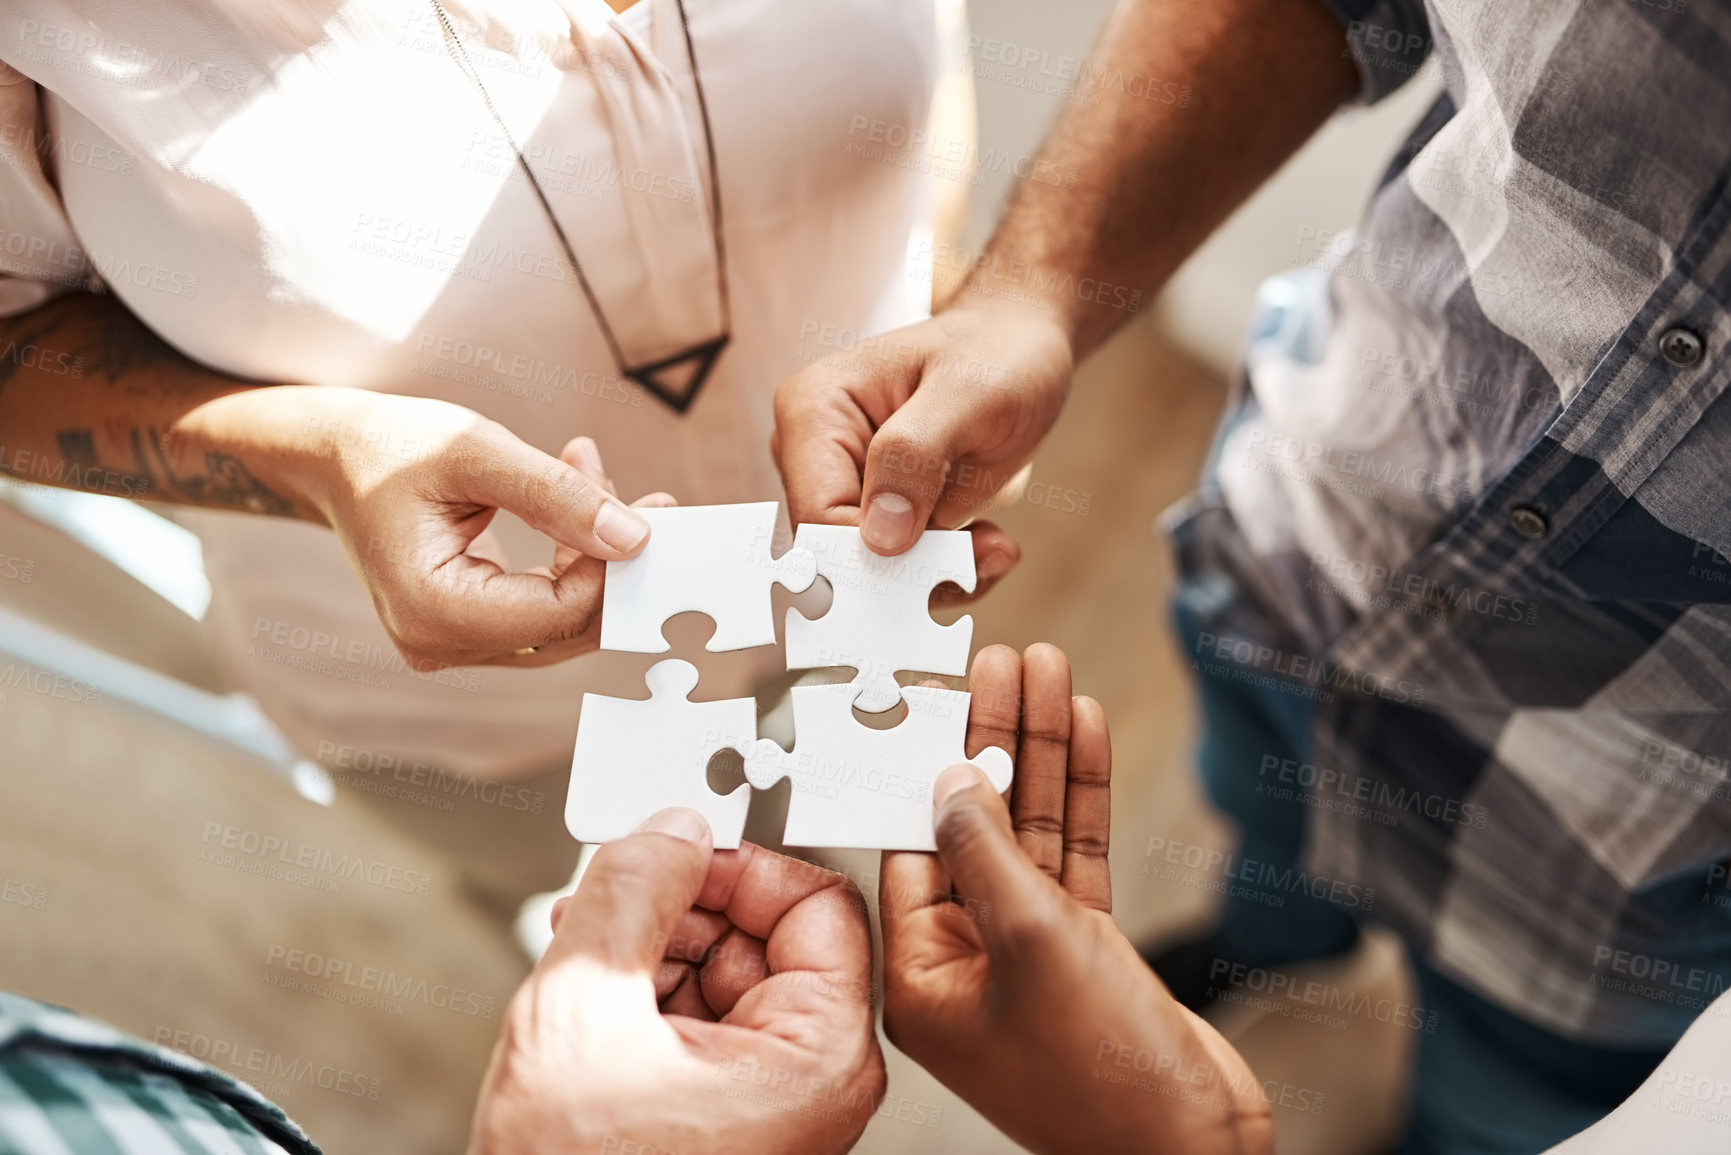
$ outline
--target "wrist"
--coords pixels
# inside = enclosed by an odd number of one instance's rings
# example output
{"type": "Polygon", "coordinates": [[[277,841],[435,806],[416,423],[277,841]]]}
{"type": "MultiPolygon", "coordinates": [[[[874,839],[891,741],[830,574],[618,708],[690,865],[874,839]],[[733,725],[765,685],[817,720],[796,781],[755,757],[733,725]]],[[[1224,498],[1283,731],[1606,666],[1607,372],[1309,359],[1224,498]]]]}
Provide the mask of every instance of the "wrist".
{"type": "Polygon", "coordinates": [[[340,476],[343,432],[360,427],[359,416],[371,395],[362,390],[314,386],[278,385],[245,387],[226,391],[185,412],[174,424],[164,442],[169,449],[169,463],[176,472],[195,477],[226,469],[241,470],[252,483],[223,504],[250,512],[279,514],[322,524],[332,524],[332,504],[340,476]]]}
{"type": "Polygon", "coordinates": [[[1144,285],[1120,283],[1089,271],[1069,268],[1062,262],[993,245],[977,261],[942,312],[971,308],[990,308],[1019,314],[1024,321],[1048,324],[1062,334],[1076,361],[1081,359],[1123,323],[1141,310],[1148,296],[1144,285]]]}

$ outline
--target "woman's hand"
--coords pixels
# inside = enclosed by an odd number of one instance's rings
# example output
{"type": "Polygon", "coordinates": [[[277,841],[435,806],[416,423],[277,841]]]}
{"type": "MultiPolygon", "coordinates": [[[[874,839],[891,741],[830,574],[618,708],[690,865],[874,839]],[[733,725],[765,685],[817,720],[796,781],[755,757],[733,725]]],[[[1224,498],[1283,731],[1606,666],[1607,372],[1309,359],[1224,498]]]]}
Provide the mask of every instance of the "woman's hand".
{"type": "Polygon", "coordinates": [[[600,848],[574,895],[554,908],[554,943],[512,1001],[481,1093],[470,1151],[474,1155],[529,1155],[542,1152],[663,1151],[694,1155],[751,1152],[761,1155],[839,1155],[857,1140],[884,1095],[886,1079],[870,995],[871,946],[863,902],[855,888],[832,872],[743,843],[739,851],[712,852],[708,827],[696,812],[677,808],[654,815],[638,833],[600,848]]]}
{"type": "MultiPolygon", "coordinates": [[[[73,293],[18,318],[0,318],[0,342],[36,351],[29,359],[0,365],[0,427],[6,435],[0,473],[94,493],[323,522],[336,530],[397,647],[419,668],[444,664],[546,664],[595,646],[605,562],[636,554],[649,534],[647,523],[614,496],[592,442],[575,438],[558,459],[534,449],[502,426],[456,404],[357,389],[247,383],[196,363],[163,342],[111,296],[73,293]],[[551,567],[510,573],[482,533],[502,508],[548,536],[556,546],[551,567]]],[[[638,504],[669,504],[666,495],[652,495],[638,504]]]]}
{"type": "Polygon", "coordinates": [[[1015,1140],[1035,1152],[1181,1152],[1185,1155],[1265,1155],[1273,1150],[1270,1110],[1248,1065],[1208,1024],[1175,1002],[1112,921],[1108,864],[1110,748],[1103,710],[1090,698],[1072,698],[1069,663],[1057,648],[1038,644],[1020,656],[1003,645],[982,650],[973,665],[969,752],[997,744],[1016,756],[1016,776],[1009,806],[970,765],[948,769],[935,786],[937,854],[886,854],[880,893],[885,953],[885,1028],[892,1041],[1015,1140]]]}
{"type": "MultiPolygon", "coordinates": [[[[273,401],[302,411],[310,440],[300,464],[287,467],[299,482],[293,487],[337,533],[370,594],[384,626],[405,657],[418,664],[550,664],[596,647],[606,562],[639,552],[650,533],[646,521],[616,497],[592,440],[575,438],[557,459],[531,447],[500,425],[458,405],[356,390],[272,389],[273,401]],[[481,535],[501,509],[510,512],[553,540],[552,565],[513,573],[481,535]]],[[[643,498],[638,505],[671,505],[666,494],[643,498]]],[[[257,402],[261,391],[235,400],[257,402]]]]}

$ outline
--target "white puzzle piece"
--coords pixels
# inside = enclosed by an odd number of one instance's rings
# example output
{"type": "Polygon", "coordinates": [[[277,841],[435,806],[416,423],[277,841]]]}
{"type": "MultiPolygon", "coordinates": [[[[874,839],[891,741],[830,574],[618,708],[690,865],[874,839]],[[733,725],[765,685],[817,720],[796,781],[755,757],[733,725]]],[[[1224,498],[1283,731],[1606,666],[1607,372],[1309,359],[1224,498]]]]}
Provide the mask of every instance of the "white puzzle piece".
{"type": "Polygon", "coordinates": [[[951,581],[970,593],[976,585],[971,535],[964,531],[927,531],[909,551],[895,557],[882,557],[865,548],[858,528],[808,524],[797,529],[794,548],[814,555],[817,571],[833,588],[832,606],[822,617],[809,620],[791,608],[785,621],[788,668],[856,667],[853,704],[863,711],[878,712],[892,708],[905,693],[894,679],[898,670],[957,675],[966,673],[972,635],[971,615],[947,626],[936,624],[928,610],[933,587],[951,581]]]}
{"type": "Polygon", "coordinates": [[[738,848],[749,805],[750,788],[743,784],[725,796],[709,788],[706,773],[710,758],[723,748],[734,748],[749,760],[756,741],[756,703],[750,698],[691,703],[687,697],[699,681],[696,666],[681,660],[666,660],[653,665],[645,677],[652,696],[647,700],[618,699],[590,693],[583,696],[565,819],[571,834],[581,842],[605,842],[625,836],[658,810],[683,805],[705,815],[718,849],[738,848]]]}
{"type": "Polygon", "coordinates": [[[934,851],[932,790],[936,779],[947,766],[966,761],[981,769],[1000,793],[1010,786],[1013,765],[1006,751],[992,746],[970,759],[963,753],[970,694],[922,685],[902,688],[909,712],[897,726],[883,731],[863,726],[852,716],[851,685],[818,685],[792,688],[795,740],[791,754],[767,739],[760,740],[745,764],[749,784],[765,790],[784,777],[792,779],[792,793],[783,838],[791,846],[934,851]]]}
{"type": "Polygon", "coordinates": [[[771,586],[779,583],[796,594],[810,587],[816,573],[815,560],[797,544],[779,559],[770,557],[778,506],[773,502],[726,505],[638,509],[651,526],[650,540],[635,558],[607,563],[600,645],[603,650],[662,654],[671,648],[662,633],[664,622],[682,612],[701,611],[716,623],[707,650],[717,652],[774,644],[771,586]]]}

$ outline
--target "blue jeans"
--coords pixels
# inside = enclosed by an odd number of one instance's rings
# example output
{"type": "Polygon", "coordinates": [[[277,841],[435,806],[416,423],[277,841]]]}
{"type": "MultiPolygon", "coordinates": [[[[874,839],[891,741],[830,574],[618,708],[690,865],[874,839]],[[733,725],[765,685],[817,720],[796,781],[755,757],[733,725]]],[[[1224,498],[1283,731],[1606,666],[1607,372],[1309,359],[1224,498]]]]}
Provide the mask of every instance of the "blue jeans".
{"type": "MultiPolygon", "coordinates": [[[[1572,1042],[1511,1014],[1414,959],[1423,1010],[1432,1029],[1420,1033],[1411,1118],[1400,1155],[1535,1155],[1591,1124],[1627,1097],[1663,1058],[1665,1050],[1615,1050],[1572,1042]]],[[[1216,958],[1250,967],[1270,967],[1337,955],[1357,941],[1357,924],[1349,908],[1292,888],[1244,885],[1243,877],[1278,878],[1300,867],[1307,825],[1303,801],[1270,791],[1271,771],[1287,758],[1300,765],[1311,760],[1314,705],[1295,685],[1292,692],[1235,678],[1242,666],[1209,658],[1200,620],[1181,600],[1174,606],[1178,635],[1197,682],[1203,725],[1197,763],[1204,787],[1216,806],[1234,820],[1242,834],[1234,865],[1240,869],[1213,938],[1216,958]]]]}

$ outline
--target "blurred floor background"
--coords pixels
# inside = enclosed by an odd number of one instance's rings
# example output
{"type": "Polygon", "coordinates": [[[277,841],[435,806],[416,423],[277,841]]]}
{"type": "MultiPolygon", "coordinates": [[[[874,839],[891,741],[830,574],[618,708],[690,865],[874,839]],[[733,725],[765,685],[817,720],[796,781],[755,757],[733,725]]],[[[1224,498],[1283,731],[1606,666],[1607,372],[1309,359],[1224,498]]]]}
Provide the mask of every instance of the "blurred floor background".
{"type": "MultiPolygon", "coordinates": [[[[306,799],[271,759],[146,715],[108,693],[66,685],[62,694],[0,689],[0,888],[0,987],[67,1004],[236,1071],[275,1098],[335,1155],[440,1155],[463,1150],[470,1107],[503,1004],[528,966],[503,919],[488,916],[451,884],[449,865],[388,817],[389,804],[340,788],[331,807],[306,799]],[[337,884],[294,866],[304,853],[359,864],[337,884]]],[[[1231,833],[1201,802],[1188,769],[1195,728],[1186,671],[1165,623],[1172,568],[1154,518],[1192,486],[1263,276],[1325,256],[1316,242],[1352,224],[1393,146],[1435,92],[1429,77],[1376,110],[1345,112],[1182,271],[1167,294],[1081,370],[1071,406],[1035,467],[1042,492],[1068,495],[1053,504],[1020,503],[996,518],[1021,540],[1027,560],[975,613],[976,644],[1054,641],[1072,656],[1078,689],[1104,702],[1115,736],[1114,876],[1120,925],[1137,940],[1177,937],[1206,923],[1214,902],[1200,873],[1164,882],[1143,871],[1152,837],[1213,849],[1230,847],[1231,833]]],[[[224,690],[193,620],[76,541],[0,505],[0,606],[213,694],[224,690]]],[[[1381,1151],[1397,1127],[1410,1036],[1366,1021],[1327,1033],[1235,1009],[1219,1021],[1264,1079],[1314,1091],[1305,1108],[1276,1109],[1282,1155],[1381,1151]]],[[[982,149],[1031,153],[1063,99],[1042,91],[1041,70],[1086,54],[1109,0],[975,0],[969,11],[982,149]]],[[[892,1055],[892,1109],[874,1121],[859,1149],[871,1155],[984,1154],[1017,1149],[910,1063],[892,1055]]],[[[1327,976],[1343,986],[1399,998],[1407,982],[1395,946],[1376,938],[1327,976]]],[[[963,245],[978,250],[1009,189],[1001,177],[972,189],[963,245]]],[[[845,864],[873,875],[870,857],[845,864]]]]}

